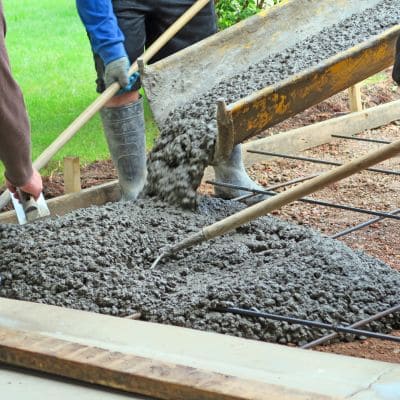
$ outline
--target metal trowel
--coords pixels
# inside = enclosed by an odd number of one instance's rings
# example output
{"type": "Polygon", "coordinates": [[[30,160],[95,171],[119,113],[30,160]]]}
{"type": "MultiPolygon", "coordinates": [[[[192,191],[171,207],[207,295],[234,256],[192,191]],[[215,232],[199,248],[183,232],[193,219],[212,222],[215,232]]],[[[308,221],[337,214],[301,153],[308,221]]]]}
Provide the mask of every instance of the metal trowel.
{"type": "Polygon", "coordinates": [[[15,198],[14,195],[11,195],[12,202],[16,213],[17,219],[20,225],[23,225],[27,223],[32,222],[38,219],[50,216],[50,212],[42,192],[36,201],[31,195],[24,192],[17,188],[19,199],[15,198]]]}

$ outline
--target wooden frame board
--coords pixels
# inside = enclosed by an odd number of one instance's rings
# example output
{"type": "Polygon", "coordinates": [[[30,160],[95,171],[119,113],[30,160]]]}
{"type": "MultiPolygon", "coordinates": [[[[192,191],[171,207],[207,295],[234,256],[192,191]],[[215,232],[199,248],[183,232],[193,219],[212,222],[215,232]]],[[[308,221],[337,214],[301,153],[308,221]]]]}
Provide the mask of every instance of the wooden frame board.
{"type": "Polygon", "coordinates": [[[92,346],[87,346],[30,332],[14,330],[0,327],[0,361],[8,364],[53,374],[128,392],[168,400],[262,400],[267,398],[271,400],[328,400],[334,398],[308,393],[302,393],[276,386],[199,369],[188,366],[173,364],[147,358],[108,350],[92,346]]]}
{"type": "MultiPolygon", "coordinates": [[[[333,400],[333,397],[293,389],[264,382],[217,372],[192,366],[135,354],[135,346],[126,346],[127,351],[107,348],[107,344],[98,339],[89,344],[86,339],[74,338],[68,327],[83,319],[91,319],[94,331],[104,324],[115,324],[115,336],[121,325],[134,333],[135,324],[148,325],[143,331],[157,330],[157,325],[73,310],[69,310],[37,304],[20,302],[12,300],[0,299],[0,309],[7,307],[7,311],[0,312],[0,361],[9,365],[35,370],[112,388],[157,399],[172,400],[262,400],[267,398],[271,400],[333,400]],[[51,314],[60,316],[65,323],[64,332],[59,332],[59,327],[55,327],[53,332],[46,331],[45,326],[51,314]],[[36,320],[34,324],[29,323],[32,312],[36,320]],[[26,314],[22,312],[26,303],[26,314]],[[36,326],[38,320],[41,327],[36,326]]],[[[185,336],[186,331],[190,336],[190,330],[179,328],[172,328],[180,335],[185,336]]],[[[88,325],[82,322],[82,336],[88,325]]],[[[132,338],[137,340],[141,336],[133,333],[132,338]]],[[[142,346],[147,346],[144,339],[142,346]]]]}
{"type": "Polygon", "coordinates": [[[373,386],[378,381],[392,389],[396,385],[400,371],[399,365],[315,352],[178,327],[131,320],[76,310],[0,298],[0,361],[12,365],[45,372],[159,399],[204,399],[220,400],[230,399],[306,400],[347,399],[353,398],[354,393],[362,392],[372,396],[375,392],[373,386]]]}
{"type": "MultiPolygon", "coordinates": [[[[119,200],[121,196],[118,181],[114,180],[114,181],[82,190],[82,191],[61,196],[48,200],[47,202],[52,216],[60,216],[77,209],[89,207],[93,205],[103,205],[109,202],[114,202],[119,200]]],[[[14,211],[0,213],[0,223],[17,223],[16,216],[14,211]]]]}
{"type": "Polygon", "coordinates": [[[243,145],[243,155],[245,166],[249,167],[256,163],[268,160],[274,158],[271,157],[248,153],[247,150],[256,150],[292,154],[333,141],[332,135],[337,134],[351,136],[369,129],[374,129],[383,126],[400,119],[400,100],[396,100],[385,104],[374,107],[358,112],[350,113],[346,115],[292,130],[261,139],[248,142],[243,145]]]}

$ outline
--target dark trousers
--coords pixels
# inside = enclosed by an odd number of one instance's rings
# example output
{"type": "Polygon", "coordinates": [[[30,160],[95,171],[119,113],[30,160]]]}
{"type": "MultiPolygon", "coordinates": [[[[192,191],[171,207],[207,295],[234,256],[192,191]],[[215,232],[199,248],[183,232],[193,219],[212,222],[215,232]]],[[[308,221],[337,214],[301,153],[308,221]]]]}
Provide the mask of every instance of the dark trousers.
{"type": "MultiPolygon", "coordinates": [[[[195,0],[113,0],[113,4],[114,12],[117,18],[119,27],[125,36],[125,47],[132,64],[143,52],[148,47],[166,30],[189,8],[194,4],[195,0]]],[[[151,62],[155,62],[189,46],[217,32],[216,18],[214,6],[214,2],[210,1],[201,11],[158,52],[151,62]]],[[[95,63],[98,76],[97,85],[97,90],[100,92],[104,91],[105,87],[103,82],[104,66],[100,57],[95,54],[95,63]]]]}

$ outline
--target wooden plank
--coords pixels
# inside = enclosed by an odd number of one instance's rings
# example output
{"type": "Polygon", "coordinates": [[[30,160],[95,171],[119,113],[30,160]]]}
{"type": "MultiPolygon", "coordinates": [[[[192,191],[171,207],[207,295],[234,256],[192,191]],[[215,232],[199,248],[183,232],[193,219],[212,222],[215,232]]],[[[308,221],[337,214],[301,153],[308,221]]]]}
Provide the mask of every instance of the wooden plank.
{"type": "Polygon", "coordinates": [[[400,100],[381,105],[359,112],[350,114],[296,129],[261,139],[248,142],[243,145],[244,159],[245,165],[248,167],[258,162],[262,162],[272,158],[260,155],[247,153],[249,149],[270,151],[271,152],[283,152],[291,154],[295,154],[306,149],[327,143],[333,140],[331,135],[338,134],[351,136],[368,129],[373,129],[387,124],[393,121],[400,119],[400,100]]]}
{"type": "Polygon", "coordinates": [[[359,83],[352,86],[348,89],[349,97],[349,103],[350,111],[353,112],[358,112],[363,110],[361,94],[361,86],[363,86],[359,83]]]}
{"type": "MultiPolygon", "coordinates": [[[[296,348],[173,326],[133,320],[77,310],[34,303],[0,298],[0,326],[4,328],[22,330],[86,346],[96,346],[110,351],[131,354],[172,364],[178,364],[258,382],[286,387],[299,391],[347,399],[376,382],[376,376],[381,376],[381,381],[390,384],[398,383],[400,372],[400,366],[374,361],[302,350],[296,348]]],[[[269,399],[267,389],[265,399],[269,399]]],[[[376,392],[371,388],[370,393],[376,392]]]]}
{"type": "MultiPolygon", "coordinates": [[[[85,208],[94,205],[103,205],[108,202],[114,202],[120,200],[120,191],[118,181],[114,181],[107,183],[83,190],[81,192],[69,194],[48,200],[48,205],[52,216],[60,216],[79,208],[85,208]]],[[[0,213],[0,223],[15,223],[17,222],[14,211],[0,213]]]]}
{"type": "Polygon", "coordinates": [[[64,157],[64,193],[66,194],[80,192],[81,188],[80,162],[79,157],[64,157]]]}
{"type": "Polygon", "coordinates": [[[112,388],[165,400],[271,400],[327,400],[333,398],[330,397],[300,392],[278,386],[199,369],[119,352],[81,344],[59,339],[41,334],[0,327],[0,361],[14,366],[23,367],[112,388]]]}
{"type": "Polygon", "coordinates": [[[140,396],[113,390],[109,390],[99,386],[84,384],[59,377],[55,378],[47,374],[35,373],[17,368],[0,364],[0,391],[2,400],[85,400],[155,400],[148,397],[140,396]]]}

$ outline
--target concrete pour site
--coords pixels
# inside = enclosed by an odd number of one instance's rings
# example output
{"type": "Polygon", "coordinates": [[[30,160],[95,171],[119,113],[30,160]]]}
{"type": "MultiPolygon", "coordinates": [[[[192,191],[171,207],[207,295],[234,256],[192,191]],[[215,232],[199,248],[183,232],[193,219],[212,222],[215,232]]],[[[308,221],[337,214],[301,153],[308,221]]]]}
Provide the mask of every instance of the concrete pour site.
{"type": "MultiPolygon", "coordinates": [[[[149,158],[149,181],[146,196],[135,203],[118,203],[78,210],[63,217],[48,219],[26,226],[0,225],[1,268],[0,296],[123,316],[139,312],[145,320],[275,342],[301,344],[321,336],[322,332],[288,324],[253,319],[219,312],[222,306],[232,305],[331,323],[349,324],[386,309],[399,302],[400,274],[382,262],[308,229],[271,217],[265,217],[240,228],[233,233],[180,253],[166,260],[154,271],[148,268],[165,245],[174,243],[207,225],[239,210],[243,206],[233,202],[198,196],[196,190],[213,153],[216,132],[215,105],[217,98],[224,97],[231,102],[323,60],[395,25],[400,19],[400,1],[387,0],[379,3],[377,7],[356,15],[280,54],[275,55],[252,67],[248,71],[220,84],[188,106],[178,109],[169,117],[149,158]]],[[[383,332],[400,327],[400,315],[383,319],[369,326],[383,332]]]]}

